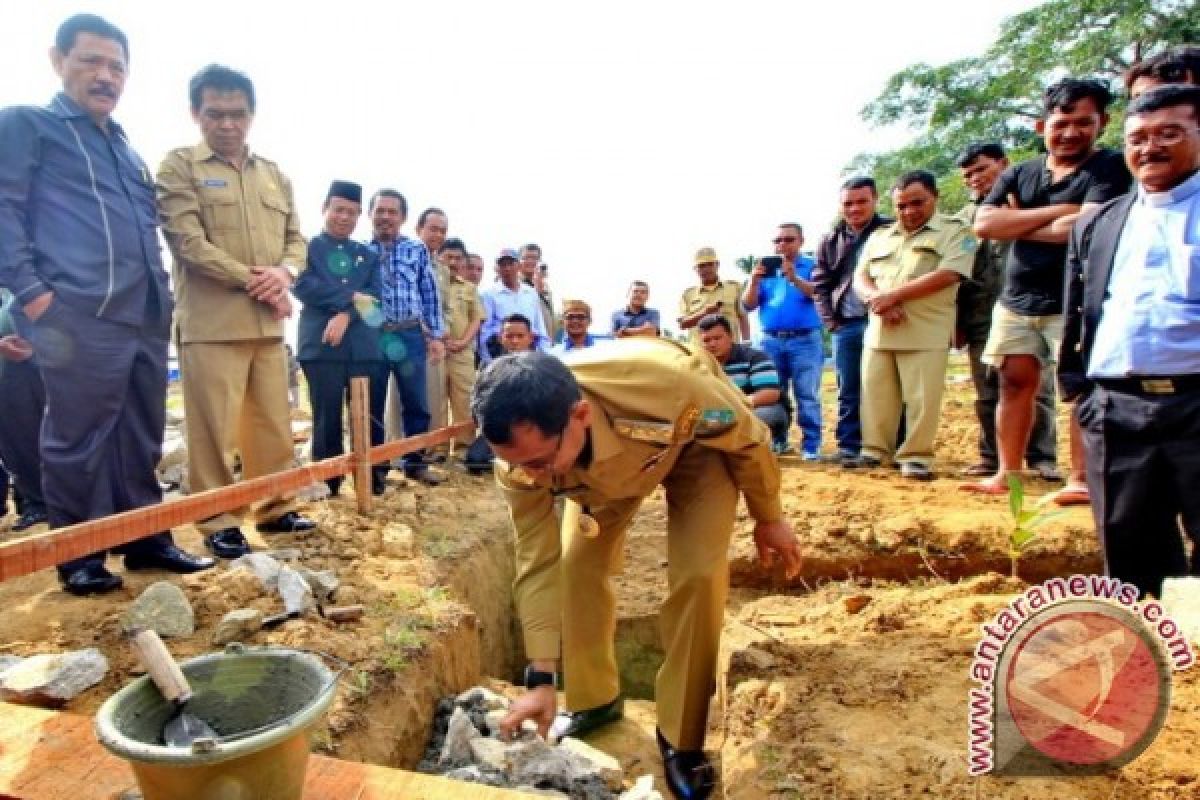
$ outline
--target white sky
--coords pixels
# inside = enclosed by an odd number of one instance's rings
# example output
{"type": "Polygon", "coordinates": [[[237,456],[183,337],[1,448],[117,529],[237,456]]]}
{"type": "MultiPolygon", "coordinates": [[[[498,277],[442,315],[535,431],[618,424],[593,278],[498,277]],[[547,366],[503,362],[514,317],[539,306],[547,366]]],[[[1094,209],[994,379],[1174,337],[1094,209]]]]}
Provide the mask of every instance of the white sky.
{"type": "MultiPolygon", "coordinates": [[[[803,223],[810,247],[834,217],[841,169],[857,152],[896,145],[904,133],[869,130],[857,115],[892,73],[916,61],[938,63],[979,52],[994,39],[1002,18],[1038,4],[1033,0],[808,3],[791,0],[584,3],[543,0],[295,3],[212,0],[198,3],[95,0],[86,6],[60,0],[3,1],[0,104],[45,103],[59,87],[46,55],[59,22],[79,10],[99,13],[125,30],[131,41],[131,74],[116,115],[152,169],[169,148],[199,141],[188,110],[186,82],[199,67],[214,61],[245,71],[255,82],[259,105],[250,145],[291,175],[306,235],[320,231],[320,204],[331,178],[360,181],[366,192],[390,184],[410,200],[410,235],[419,210],[434,204],[448,210],[451,231],[491,265],[499,248],[535,241],[542,245],[556,298],[585,297],[600,329],[634,277],[650,281],[652,305],[673,321],[681,291],[694,281],[691,254],[703,244],[718,248],[724,277],[741,277],[733,261],[742,254],[767,253],[778,221],[803,223]]],[[[371,234],[365,215],[357,235],[371,234]]]]}

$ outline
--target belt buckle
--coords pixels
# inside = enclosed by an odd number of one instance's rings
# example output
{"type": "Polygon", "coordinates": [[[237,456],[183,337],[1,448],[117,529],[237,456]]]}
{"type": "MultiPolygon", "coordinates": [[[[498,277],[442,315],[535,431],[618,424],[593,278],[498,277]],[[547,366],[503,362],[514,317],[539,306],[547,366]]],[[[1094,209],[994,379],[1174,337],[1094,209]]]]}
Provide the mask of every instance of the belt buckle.
{"type": "Polygon", "coordinates": [[[1140,384],[1143,391],[1148,394],[1161,395],[1167,395],[1176,393],[1174,382],[1171,378],[1157,378],[1155,379],[1141,379],[1140,384]]]}

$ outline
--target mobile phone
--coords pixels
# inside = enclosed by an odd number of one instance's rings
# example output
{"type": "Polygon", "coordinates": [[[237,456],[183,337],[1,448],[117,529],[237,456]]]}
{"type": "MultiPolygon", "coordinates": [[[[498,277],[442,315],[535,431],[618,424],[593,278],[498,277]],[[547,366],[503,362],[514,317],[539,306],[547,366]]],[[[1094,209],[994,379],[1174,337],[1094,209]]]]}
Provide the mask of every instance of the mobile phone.
{"type": "Polygon", "coordinates": [[[779,270],[782,266],[783,262],[782,256],[775,255],[762,257],[759,261],[760,265],[765,269],[765,277],[773,277],[777,276],[779,270]]]}

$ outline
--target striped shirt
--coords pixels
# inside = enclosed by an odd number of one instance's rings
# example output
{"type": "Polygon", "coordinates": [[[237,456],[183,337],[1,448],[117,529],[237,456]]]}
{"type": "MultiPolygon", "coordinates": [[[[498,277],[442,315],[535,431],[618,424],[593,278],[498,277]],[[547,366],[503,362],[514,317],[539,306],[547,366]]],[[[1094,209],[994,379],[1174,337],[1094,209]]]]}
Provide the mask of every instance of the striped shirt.
{"type": "Polygon", "coordinates": [[[385,323],[393,323],[420,320],[427,335],[441,339],[445,330],[437,278],[426,247],[421,241],[403,237],[387,246],[374,239],[369,248],[379,255],[382,275],[382,304],[385,323]]]}
{"type": "Polygon", "coordinates": [[[748,396],[764,389],[780,389],[780,383],[776,368],[770,357],[762,351],[745,344],[734,344],[726,361],[723,365],[723,369],[731,381],[748,396]]]}

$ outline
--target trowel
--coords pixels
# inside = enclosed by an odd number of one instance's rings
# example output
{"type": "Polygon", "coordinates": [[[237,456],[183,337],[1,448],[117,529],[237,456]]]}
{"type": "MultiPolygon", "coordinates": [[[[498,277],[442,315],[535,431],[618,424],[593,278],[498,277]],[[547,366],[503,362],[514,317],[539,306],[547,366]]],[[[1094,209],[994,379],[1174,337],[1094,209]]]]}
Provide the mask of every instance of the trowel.
{"type": "Polygon", "coordinates": [[[179,666],[165,646],[157,632],[145,628],[132,636],[133,648],[149,676],[161,693],[176,709],[163,725],[162,738],[167,746],[190,748],[196,741],[204,739],[218,741],[220,737],[209,724],[183,709],[193,695],[190,685],[179,666]]]}

